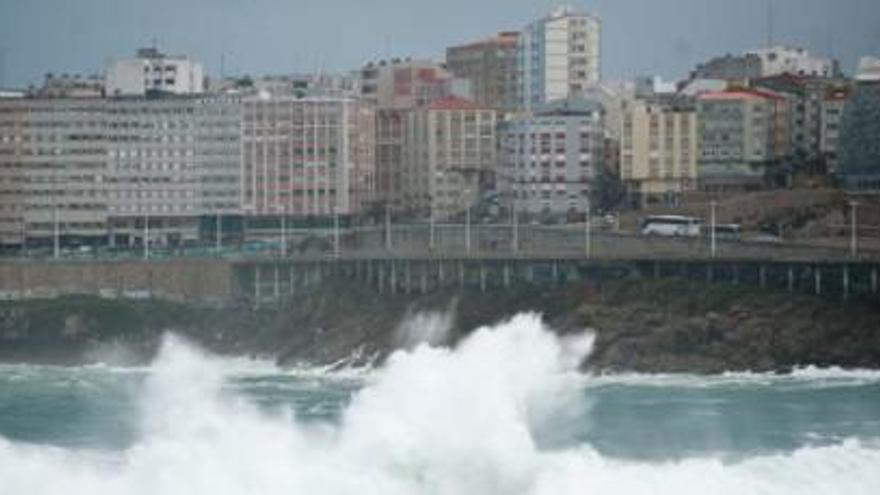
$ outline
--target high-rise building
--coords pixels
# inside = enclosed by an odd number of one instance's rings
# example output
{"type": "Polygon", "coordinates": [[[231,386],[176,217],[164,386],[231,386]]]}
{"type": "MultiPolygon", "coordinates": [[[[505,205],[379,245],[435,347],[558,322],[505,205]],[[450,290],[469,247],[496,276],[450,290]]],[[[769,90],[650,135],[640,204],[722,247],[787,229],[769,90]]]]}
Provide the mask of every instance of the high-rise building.
{"type": "Polygon", "coordinates": [[[624,101],[622,105],[620,175],[634,204],[644,205],[648,203],[661,202],[677,204],[681,194],[697,188],[697,111],[693,100],[678,97],[665,99],[624,101]]]}
{"type": "Polygon", "coordinates": [[[191,94],[203,93],[205,89],[205,76],[202,64],[185,56],[173,56],[164,54],[155,48],[144,48],[138,50],[135,57],[122,59],[111,62],[106,68],[106,95],[111,96],[120,96],[143,95],[151,93],[191,94]]]}
{"type": "Polygon", "coordinates": [[[242,205],[247,214],[309,216],[354,215],[363,211],[373,200],[375,164],[374,160],[375,118],[373,107],[355,98],[320,97],[300,98],[251,98],[244,102],[242,179],[242,205]]]}
{"type": "Polygon", "coordinates": [[[776,183],[782,179],[782,166],[790,151],[790,100],[770,91],[742,89],[733,89],[728,91],[702,94],[697,97],[699,153],[698,158],[698,175],[701,188],[712,191],[733,191],[757,189],[776,183]]]}
{"type": "Polygon", "coordinates": [[[597,83],[601,80],[600,47],[601,21],[597,16],[579,12],[567,7],[562,7],[543,18],[536,20],[524,28],[519,37],[517,47],[518,87],[519,103],[521,108],[529,110],[551,101],[579,96],[589,86],[597,83]]]}
{"type": "Polygon", "coordinates": [[[858,80],[854,86],[852,94],[846,103],[841,123],[839,146],[840,174],[843,178],[847,188],[854,191],[873,192],[880,192],[880,77],[874,78],[867,77],[858,80]]]}
{"type": "Polygon", "coordinates": [[[534,115],[515,117],[501,124],[499,131],[500,150],[498,180],[498,188],[506,207],[515,209],[521,217],[548,221],[583,216],[587,206],[587,198],[595,195],[595,186],[603,167],[604,137],[601,104],[580,99],[552,102],[535,110],[534,115]]]}
{"type": "Polygon", "coordinates": [[[517,107],[517,78],[516,61],[518,32],[503,32],[493,37],[472,43],[450,47],[446,51],[446,64],[448,69],[454,76],[469,80],[474,101],[481,105],[503,111],[514,111],[517,107]]]}
{"type": "Polygon", "coordinates": [[[453,75],[444,67],[429,60],[394,59],[389,61],[370,62],[362,68],[360,85],[361,95],[364,99],[375,104],[378,109],[409,109],[425,105],[433,101],[453,94],[456,88],[453,75]]]}
{"type": "Polygon", "coordinates": [[[411,215],[427,217],[444,218],[454,215],[477,203],[482,192],[488,189],[494,181],[496,154],[496,112],[492,109],[458,97],[446,97],[406,114],[406,126],[404,131],[403,164],[401,171],[401,209],[411,215]]]}

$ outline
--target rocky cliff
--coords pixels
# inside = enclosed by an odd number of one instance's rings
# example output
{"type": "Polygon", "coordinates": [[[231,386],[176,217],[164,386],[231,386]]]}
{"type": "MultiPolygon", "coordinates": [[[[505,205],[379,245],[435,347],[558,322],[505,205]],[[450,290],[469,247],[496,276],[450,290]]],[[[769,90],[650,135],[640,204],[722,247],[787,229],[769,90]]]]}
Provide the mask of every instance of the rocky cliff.
{"type": "Polygon", "coordinates": [[[394,349],[413,343],[412,333],[450,345],[472,330],[527,310],[542,313],[551,328],[561,333],[593,329],[597,336],[595,349],[585,366],[594,370],[715,373],[729,370],[782,371],[805,365],[880,368],[880,307],[867,302],[842,303],[808,296],[758,291],[753,288],[701,284],[680,280],[652,281],[623,280],[545,290],[529,287],[491,293],[452,291],[422,296],[383,296],[370,289],[346,284],[329,284],[278,309],[255,311],[244,308],[209,309],[156,301],[112,301],[88,298],[72,298],[0,304],[0,360],[71,364],[101,361],[122,364],[142,363],[152,357],[163,332],[178,333],[217,353],[269,357],[283,364],[358,364],[381,359],[394,349]]]}

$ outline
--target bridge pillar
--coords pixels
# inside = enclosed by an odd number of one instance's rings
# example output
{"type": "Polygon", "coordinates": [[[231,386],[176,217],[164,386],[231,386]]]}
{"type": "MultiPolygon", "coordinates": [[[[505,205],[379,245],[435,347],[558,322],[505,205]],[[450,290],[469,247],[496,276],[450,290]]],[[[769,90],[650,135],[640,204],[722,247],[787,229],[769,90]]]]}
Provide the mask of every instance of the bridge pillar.
{"type": "Polygon", "coordinates": [[[280,267],[276,262],[274,265],[273,295],[276,303],[280,301],[280,267]]]}
{"type": "Polygon", "coordinates": [[[377,266],[375,268],[377,282],[379,293],[384,293],[385,285],[385,277],[384,270],[383,266],[381,262],[377,262],[377,266]]]}
{"type": "Polygon", "coordinates": [[[442,260],[438,262],[437,267],[438,283],[440,287],[444,287],[445,282],[444,265],[444,260],[443,262],[442,260]]]}
{"type": "Polygon", "coordinates": [[[481,262],[479,266],[480,284],[480,290],[485,293],[486,291],[487,275],[485,265],[481,262]]]}
{"type": "Polygon", "coordinates": [[[427,294],[428,290],[428,266],[427,261],[421,265],[420,278],[420,289],[422,295],[427,294]]]}
{"type": "Polygon", "coordinates": [[[706,282],[710,284],[714,281],[714,267],[713,263],[709,262],[708,264],[707,262],[706,273],[706,282]]]}
{"type": "Polygon", "coordinates": [[[654,261],[653,264],[653,275],[654,279],[659,279],[660,277],[660,266],[659,261],[654,261]]]}
{"type": "Polygon", "coordinates": [[[552,264],[552,285],[558,285],[560,281],[559,280],[559,268],[558,261],[554,260],[552,264]]]}
{"type": "Polygon", "coordinates": [[[459,280],[459,284],[461,288],[464,288],[465,284],[465,269],[464,262],[460,260],[458,263],[459,280]]]}
{"type": "Polygon", "coordinates": [[[411,290],[411,272],[412,266],[411,268],[412,262],[410,261],[404,261],[404,290],[405,294],[410,294],[411,290]]]}
{"type": "Polygon", "coordinates": [[[788,291],[790,292],[794,292],[794,268],[792,265],[788,265],[787,273],[788,291]]]}
{"type": "Polygon", "coordinates": [[[816,295],[821,295],[822,283],[822,276],[821,271],[819,267],[814,265],[814,287],[816,295]]]}
{"type": "Polygon", "coordinates": [[[392,260],[390,263],[390,283],[389,285],[391,294],[396,294],[397,287],[396,266],[395,262],[392,260]]]}
{"type": "Polygon", "coordinates": [[[288,291],[289,295],[293,296],[296,291],[296,276],[294,266],[292,262],[288,267],[289,271],[288,276],[289,276],[288,285],[288,291]]]}
{"type": "Polygon", "coordinates": [[[733,267],[733,279],[732,281],[733,285],[739,285],[740,281],[740,268],[739,264],[734,264],[733,267]]]}
{"type": "Polygon", "coordinates": [[[759,268],[759,284],[762,289],[765,289],[767,284],[766,270],[766,266],[762,263],[759,268]]]}
{"type": "Polygon", "coordinates": [[[878,270],[876,266],[871,269],[871,288],[872,294],[876,295],[878,292],[878,270]]]}
{"type": "Polygon", "coordinates": [[[367,262],[366,260],[366,279],[368,283],[372,283],[374,281],[373,276],[373,271],[374,273],[373,266],[374,262],[372,260],[368,260],[367,262]]]}
{"type": "Polygon", "coordinates": [[[505,262],[503,268],[503,284],[505,288],[510,288],[511,284],[511,278],[510,267],[508,262],[505,262]]]}
{"type": "Polygon", "coordinates": [[[849,265],[844,264],[842,271],[842,276],[843,296],[844,300],[848,300],[850,295],[850,274],[849,265]]]}
{"type": "Polygon", "coordinates": [[[531,284],[535,284],[535,276],[534,265],[531,263],[527,262],[526,267],[526,277],[527,281],[531,284]]]}

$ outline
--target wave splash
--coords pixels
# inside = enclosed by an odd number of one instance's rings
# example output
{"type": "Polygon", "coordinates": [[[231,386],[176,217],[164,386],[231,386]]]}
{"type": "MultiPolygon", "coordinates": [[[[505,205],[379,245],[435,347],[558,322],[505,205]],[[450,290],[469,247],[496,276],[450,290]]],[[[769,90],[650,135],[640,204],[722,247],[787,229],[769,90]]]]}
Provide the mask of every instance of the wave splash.
{"type": "Polygon", "coordinates": [[[494,327],[480,329],[453,350],[424,346],[396,353],[354,398],[337,425],[303,425],[284,409],[269,414],[223,388],[228,363],[202,354],[174,338],[168,338],[151,370],[142,399],[140,442],[122,453],[102,455],[49,447],[17,445],[0,439],[0,479],[3,494],[168,495],[202,493],[217,495],[260,494],[488,494],[677,493],[868,494],[880,486],[880,452],[853,441],[831,447],[801,449],[790,454],[756,457],[732,464],[709,458],[667,463],[630,462],[605,458],[592,448],[545,449],[536,442],[537,434],[564,427],[564,419],[574,408],[587,408],[576,367],[593,346],[591,335],[559,338],[546,331],[537,315],[521,315],[494,327]]]}

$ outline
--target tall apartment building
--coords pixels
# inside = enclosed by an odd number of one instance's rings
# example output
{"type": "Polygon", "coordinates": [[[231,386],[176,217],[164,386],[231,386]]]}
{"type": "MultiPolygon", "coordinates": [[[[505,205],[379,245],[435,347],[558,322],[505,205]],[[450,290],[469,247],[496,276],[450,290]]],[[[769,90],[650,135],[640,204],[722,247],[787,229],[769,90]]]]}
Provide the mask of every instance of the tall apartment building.
{"type": "Polygon", "coordinates": [[[519,103],[521,108],[530,110],[550,101],[579,96],[590,85],[596,84],[601,80],[600,48],[601,22],[598,17],[564,7],[556,10],[549,15],[526,26],[520,34],[517,47],[518,85],[519,103]]]}
{"type": "Polygon", "coordinates": [[[652,100],[630,100],[622,103],[620,177],[626,186],[632,203],[641,205],[657,202],[676,204],[682,194],[697,187],[698,128],[696,107],[693,101],[680,98],[652,100]]]}
{"type": "Polygon", "coordinates": [[[171,246],[205,237],[206,221],[241,213],[241,162],[242,150],[241,127],[242,117],[241,98],[236,96],[198,96],[149,99],[144,98],[107,100],[104,105],[104,133],[107,144],[106,175],[103,181],[107,200],[109,243],[113,245],[133,245],[142,243],[148,231],[151,244],[171,246]],[[149,222],[149,229],[144,229],[145,222],[149,222]]]}
{"type": "Polygon", "coordinates": [[[875,76],[857,78],[852,95],[846,103],[841,123],[841,130],[839,146],[840,174],[849,190],[875,193],[880,192],[880,71],[876,71],[875,76]]]}
{"type": "Polygon", "coordinates": [[[714,191],[757,189],[781,180],[782,166],[790,150],[790,102],[785,98],[772,92],[757,90],[736,89],[722,92],[701,94],[697,98],[699,138],[698,174],[701,188],[714,191]]]}
{"type": "Polygon", "coordinates": [[[354,98],[317,97],[313,98],[251,98],[244,102],[243,128],[242,203],[247,214],[310,216],[353,215],[362,212],[373,201],[375,166],[374,148],[375,134],[375,114],[372,106],[354,98]]]}
{"type": "Polygon", "coordinates": [[[205,89],[204,69],[202,64],[185,56],[173,56],[164,54],[155,48],[138,49],[136,57],[117,60],[107,64],[105,78],[107,96],[142,96],[146,94],[156,92],[176,94],[190,94],[203,93],[205,89]]]}
{"type": "Polygon", "coordinates": [[[445,218],[458,214],[478,202],[481,194],[494,180],[496,153],[496,112],[492,109],[458,97],[448,97],[434,102],[406,114],[403,153],[403,166],[401,170],[401,209],[408,214],[425,217],[445,218]]]}
{"type": "Polygon", "coordinates": [[[595,196],[595,185],[601,173],[604,151],[603,112],[600,104],[580,99],[552,102],[536,110],[533,116],[519,116],[501,124],[499,132],[500,149],[498,186],[506,207],[515,209],[523,219],[532,218],[548,221],[583,216],[587,206],[587,198],[595,196]]]}
{"type": "Polygon", "coordinates": [[[470,81],[473,100],[483,106],[504,111],[514,111],[517,107],[517,48],[518,32],[503,32],[493,37],[472,43],[450,47],[446,51],[446,66],[453,75],[470,81]]]}
{"type": "Polygon", "coordinates": [[[33,245],[51,243],[56,229],[64,244],[94,244],[131,245],[143,243],[145,222],[149,219],[151,243],[163,245],[198,239],[201,216],[240,211],[240,103],[228,97],[182,97],[157,99],[63,99],[0,99],[0,188],[0,204],[10,201],[0,209],[0,224],[5,242],[19,245],[24,237],[33,245]]]}

